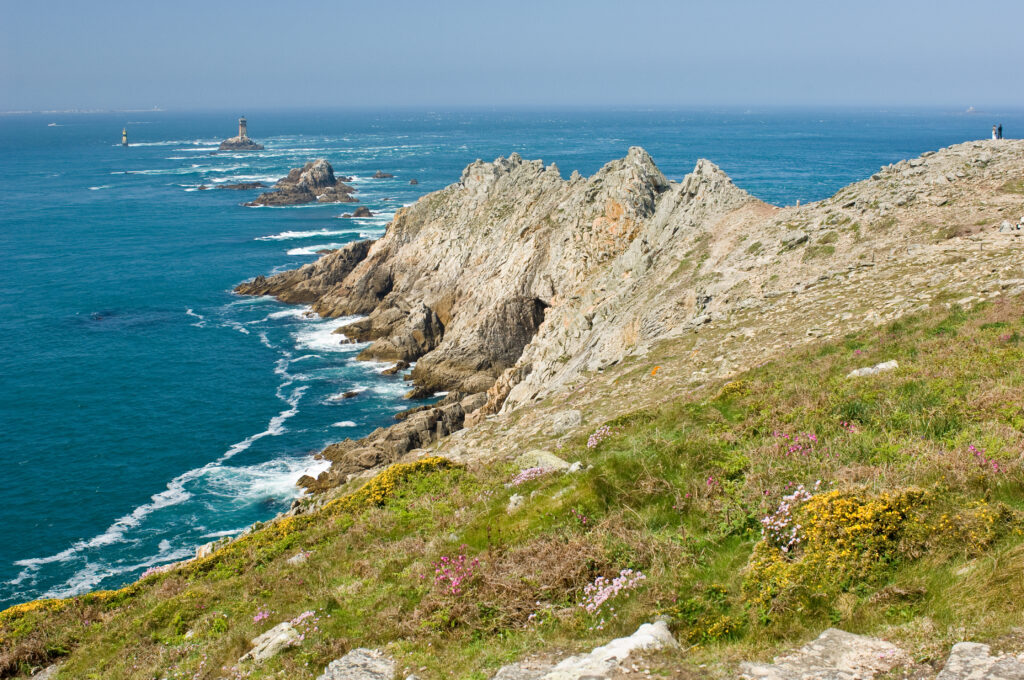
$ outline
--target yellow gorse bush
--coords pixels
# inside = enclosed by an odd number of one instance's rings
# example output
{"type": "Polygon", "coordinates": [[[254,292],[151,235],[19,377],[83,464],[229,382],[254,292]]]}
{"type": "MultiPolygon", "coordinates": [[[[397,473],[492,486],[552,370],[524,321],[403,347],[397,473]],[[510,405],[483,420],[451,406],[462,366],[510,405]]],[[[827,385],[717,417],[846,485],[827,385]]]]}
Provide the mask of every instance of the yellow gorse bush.
{"type": "Polygon", "coordinates": [[[414,475],[445,469],[460,467],[448,459],[438,456],[433,456],[407,463],[399,463],[392,465],[372,478],[364,485],[354,492],[332,501],[325,506],[326,511],[357,511],[365,508],[379,506],[395,495],[402,482],[414,475]]]}
{"type": "Polygon", "coordinates": [[[765,612],[788,608],[802,598],[833,594],[873,582],[899,561],[919,558],[929,550],[959,551],[973,554],[985,549],[1020,521],[1010,509],[982,501],[969,508],[953,513],[940,513],[941,501],[928,492],[912,487],[873,495],[864,489],[833,490],[813,496],[794,511],[794,522],[800,538],[799,547],[787,553],[765,539],[758,543],[749,561],[743,586],[744,598],[765,612]]]}

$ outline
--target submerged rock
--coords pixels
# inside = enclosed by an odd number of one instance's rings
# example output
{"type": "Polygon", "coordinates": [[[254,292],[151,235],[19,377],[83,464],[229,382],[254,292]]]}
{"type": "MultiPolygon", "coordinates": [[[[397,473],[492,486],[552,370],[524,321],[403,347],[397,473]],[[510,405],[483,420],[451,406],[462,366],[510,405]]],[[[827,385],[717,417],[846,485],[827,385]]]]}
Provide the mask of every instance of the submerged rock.
{"type": "Polygon", "coordinates": [[[378,179],[388,178],[392,178],[395,176],[390,173],[385,173],[378,169],[371,178],[378,179]]]}
{"type": "Polygon", "coordinates": [[[264,183],[258,181],[256,182],[248,182],[229,184],[221,184],[217,186],[218,189],[233,190],[252,190],[267,187],[264,183]]]}

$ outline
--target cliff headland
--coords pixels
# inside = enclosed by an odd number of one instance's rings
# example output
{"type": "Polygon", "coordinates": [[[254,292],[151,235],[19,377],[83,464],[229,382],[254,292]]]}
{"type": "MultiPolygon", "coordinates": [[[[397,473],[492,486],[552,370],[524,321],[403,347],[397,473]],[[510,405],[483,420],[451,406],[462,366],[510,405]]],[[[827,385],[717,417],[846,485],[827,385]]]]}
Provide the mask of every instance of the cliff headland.
{"type": "MultiPolygon", "coordinates": [[[[37,667],[60,678],[224,677],[573,679],[592,678],[1024,678],[1024,614],[1024,416],[1019,366],[1024,356],[1024,140],[963,143],[888,166],[824,200],[801,206],[771,206],[751,196],[707,159],[678,181],[668,180],[640,147],[587,177],[517,156],[469,164],[458,181],[398,211],[382,239],[347,244],[300,268],[242,283],[236,292],[309,305],[323,317],[362,316],[339,331],[338,342],[363,342],[359,357],[409,371],[413,399],[447,392],[440,401],[413,406],[394,426],[325,448],[332,469],[302,483],[314,491],[273,521],[203,547],[194,559],[155,569],[122,590],[28,603],[0,613],[0,677],[27,676],[37,667]]],[[[292,172],[279,191],[313,196],[340,183],[322,160],[292,172]]]]}

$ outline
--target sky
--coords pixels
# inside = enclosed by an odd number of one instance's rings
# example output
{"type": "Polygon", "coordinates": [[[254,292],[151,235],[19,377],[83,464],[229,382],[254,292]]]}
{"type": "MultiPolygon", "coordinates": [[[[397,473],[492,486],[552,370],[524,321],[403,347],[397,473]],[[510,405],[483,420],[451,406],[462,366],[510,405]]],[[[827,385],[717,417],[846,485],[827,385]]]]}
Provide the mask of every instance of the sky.
{"type": "Polygon", "coordinates": [[[564,0],[452,0],[216,1],[172,0],[161,2],[0,0],[0,110],[164,108],[168,110],[290,108],[466,108],[778,106],[831,106],[991,108],[1024,106],[1024,3],[1019,0],[906,0],[808,1],[564,0]]]}

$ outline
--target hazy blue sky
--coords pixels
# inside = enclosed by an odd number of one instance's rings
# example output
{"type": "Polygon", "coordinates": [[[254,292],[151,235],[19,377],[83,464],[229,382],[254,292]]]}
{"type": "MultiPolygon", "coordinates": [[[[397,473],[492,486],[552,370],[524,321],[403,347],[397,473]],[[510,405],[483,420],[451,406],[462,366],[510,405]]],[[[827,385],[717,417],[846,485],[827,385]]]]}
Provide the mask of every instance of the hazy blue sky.
{"type": "Polygon", "coordinates": [[[986,108],[1024,105],[1024,2],[1018,0],[955,2],[942,0],[770,1],[504,1],[270,1],[230,2],[179,0],[156,2],[0,0],[0,110],[85,107],[106,108],[138,107],[255,109],[265,107],[455,107],[785,105],[932,105],[986,108]]]}

